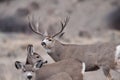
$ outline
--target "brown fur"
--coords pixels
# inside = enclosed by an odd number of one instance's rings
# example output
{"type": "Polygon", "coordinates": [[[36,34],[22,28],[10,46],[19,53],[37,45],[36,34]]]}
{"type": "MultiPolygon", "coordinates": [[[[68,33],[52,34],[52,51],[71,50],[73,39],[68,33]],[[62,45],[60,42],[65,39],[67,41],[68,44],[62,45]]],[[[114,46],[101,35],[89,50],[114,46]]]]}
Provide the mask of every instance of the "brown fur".
{"type": "Polygon", "coordinates": [[[59,72],[61,73],[58,73],[46,79],[49,80],[72,80],[72,79],[68,73],[64,72],[59,72]]]}
{"type": "MultiPolygon", "coordinates": [[[[106,77],[110,77],[108,78],[111,79],[111,76],[109,72],[110,72],[110,69],[112,69],[116,70],[116,67],[117,65],[115,61],[115,58],[116,46],[119,44],[111,43],[96,44],[90,45],[83,45],[67,44],[63,44],[56,40],[54,40],[54,46],[53,46],[48,50],[50,50],[52,51],[47,53],[56,61],[58,61],[70,58],[77,59],[81,61],[85,62],[86,66],[86,71],[91,71],[99,69],[101,66],[103,69],[103,71],[106,77]]],[[[119,67],[120,69],[120,66],[119,67]]]]}
{"type": "MultiPolygon", "coordinates": [[[[38,70],[36,72],[36,80],[45,80],[49,77],[54,76],[52,75],[56,76],[54,75],[59,74],[62,72],[63,73],[64,71],[66,76],[67,75],[69,75],[71,79],[72,77],[72,80],[83,80],[83,74],[81,73],[82,69],[82,63],[79,62],[79,61],[72,59],[66,59],[68,60],[63,60],[56,63],[50,64],[44,66],[38,70]]],[[[63,76],[59,77],[58,79],[62,77],[65,77],[63,76]]],[[[64,75],[64,74],[60,74],[63,75],[64,75]]],[[[69,78],[68,76],[67,78],[69,78]]]]}
{"type": "MultiPolygon", "coordinates": [[[[68,60],[63,60],[59,62],[51,64],[45,65],[38,70],[36,72],[36,80],[57,80],[55,79],[60,80],[67,80],[65,79],[70,80],[83,80],[83,74],[81,73],[82,71],[83,66],[82,68],[82,62],[75,59],[66,59],[68,60]]],[[[31,45],[28,45],[29,48],[28,51],[26,62],[27,62],[26,65],[26,70],[36,70],[32,68],[33,67],[28,65],[34,65],[38,60],[39,59],[39,61],[41,57],[40,55],[36,53],[36,55],[34,53],[36,52],[32,53],[33,51],[33,45],[31,48],[31,45]],[[36,58],[38,57],[37,56],[40,56],[40,58],[36,58]]]]}

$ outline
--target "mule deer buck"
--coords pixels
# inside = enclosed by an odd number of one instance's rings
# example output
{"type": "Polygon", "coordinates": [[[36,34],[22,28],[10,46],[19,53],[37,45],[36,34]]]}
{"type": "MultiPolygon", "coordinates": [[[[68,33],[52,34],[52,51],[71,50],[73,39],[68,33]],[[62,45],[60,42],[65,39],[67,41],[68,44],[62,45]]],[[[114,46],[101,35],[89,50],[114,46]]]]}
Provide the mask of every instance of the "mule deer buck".
{"type": "Polygon", "coordinates": [[[74,59],[66,59],[68,60],[63,60],[58,62],[46,65],[42,65],[44,64],[47,63],[40,60],[35,63],[33,64],[35,65],[28,64],[24,64],[19,61],[16,61],[15,63],[15,67],[18,69],[22,69],[22,71],[25,75],[26,79],[31,80],[49,80],[53,79],[54,80],[58,79],[56,80],[66,80],[66,78],[69,80],[83,80],[83,75],[85,71],[85,63],[79,61],[74,59]],[[48,78],[52,78],[50,79],[48,78]],[[60,79],[61,78],[63,79],[60,79]]]}
{"type": "Polygon", "coordinates": [[[41,43],[41,44],[45,49],[48,54],[56,61],[59,61],[65,59],[72,58],[77,59],[81,61],[85,62],[86,66],[86,71],[92,71],[97,70],[101,68],[103,69],[104,74],[108,80],[111,80],[112,78],[110,73],[110,69],[112,69],[116,71],[120,72],[120,45],[117,43],[105,43],[99,44],[85,45],[69,44],[64,44],[54,38],[61,33],[62,33],[62,32],[66,26],[69,20],[69,18],[66,18],[64,22],[61,22],[61,30],[57,33],[53,35],[45,35],[38,30],[39,28],[39,24],[37,21],[35,25],[35,21],[29,18],[29,26],[32,31],[37,34],[43,37],[44,38],[41,43]],[[37,27],[37,29],[36,31],[34,27],[37,27]]]}

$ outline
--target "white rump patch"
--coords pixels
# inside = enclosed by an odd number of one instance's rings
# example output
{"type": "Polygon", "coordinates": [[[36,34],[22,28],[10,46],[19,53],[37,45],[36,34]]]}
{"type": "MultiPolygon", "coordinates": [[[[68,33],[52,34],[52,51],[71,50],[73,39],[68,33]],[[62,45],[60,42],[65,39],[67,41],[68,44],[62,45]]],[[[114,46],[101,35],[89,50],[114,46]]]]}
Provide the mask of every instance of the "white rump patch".
{"type": "Polygon", "coordinates": [[[118,62],[116,63],[120,65],[120,46],[119,44],[116,48],[115,61],[116,62],[118,62]]]}
{"type": "Polygon", "coordinates": [[[82,70],[81,72],[84,76],[86,66],[85,65],[84,61],[82,64],[82,70]]]}

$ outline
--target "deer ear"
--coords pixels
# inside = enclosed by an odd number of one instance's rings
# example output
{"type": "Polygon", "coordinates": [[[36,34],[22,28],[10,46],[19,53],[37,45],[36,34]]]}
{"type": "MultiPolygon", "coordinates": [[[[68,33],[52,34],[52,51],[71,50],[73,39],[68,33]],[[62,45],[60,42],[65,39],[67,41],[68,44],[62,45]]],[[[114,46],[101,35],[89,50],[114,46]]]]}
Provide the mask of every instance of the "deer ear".
{"type": "Polygon", "coordinates": [[[65,33],[66,32],[61,32],[63,33],[60,33],[58,37],[61,38],[62,38],[65,33]]]}
{"type": "Polygon", "coordinates": [[[34,67],[37,68],[41,68],[43,64],[43,62],[44,61],[41,60],[37,61],[37,63],[35,63],[34,67]]]}
{"type": "Polygon", "coordinates": [[[17,61],[16,60],[15,65],[16,69],[20,69],[24,66],[23,65],[21,62],[17,61]]]}
{"type": "Polygon", "coordinates": [[[27,47],[27,52],[31,55],[33,55],[33,45],[31,44],[30,43],[27,47]]]}

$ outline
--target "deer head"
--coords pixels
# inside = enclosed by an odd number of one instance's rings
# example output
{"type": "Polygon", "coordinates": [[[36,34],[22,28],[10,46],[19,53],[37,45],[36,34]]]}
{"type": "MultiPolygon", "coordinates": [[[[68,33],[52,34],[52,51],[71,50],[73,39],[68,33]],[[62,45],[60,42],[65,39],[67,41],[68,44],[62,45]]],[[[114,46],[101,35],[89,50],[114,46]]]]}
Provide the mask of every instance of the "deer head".
{"type": "Polygon", "coordinates": [[[36,61],[43,60],[43,59],[39,54],[34,51],[34,48],[32,44],[29,44],[27,47],[27,55],[26,64],[34,64],[36,61]]]}
{"type": "MultiPolygon", "coordinates": [[[[36,22],[36,25],[33,19],[33,18],[30,20],[30,17],[27,18],[29,19],[29,27],[30,27],[30,29],[35,33],[43,37],[43,39],[41,43],[42,46],[44,47],[45,49],[51,49],[54,45],[55,44],[55,39],[54,39],[56,36],[58,36],[60,33],[62,33],[65,27],[65,28],[69,20],[69,17],[66,17],[66,19],[64,20],[64,22],[60,21],[60,24],[61,24],[61,30],[59,30],[60,31],[53,35],[50,35],[48,34],[46,35],[42,33],[39,31],[39,22],[36,22]],[[35,29],[37,29],[35,30],[35,29]],[[31,21],[32,20],[32,21],[31,21]]],[[[46,33],[46,32],[45,32],[46,33]]]]}
{"type": "Polygon", "coordinates": [[[24,75],[25,79],[26,80],[35,80],[34,77],[35,79],[35,74],[36,70],[37,70],[43,66],[43,64],[47,63],[47,61],[43,62],[44,61],[40,60],[38,61],[33,65],[29,64],[25,64],[19,61],[16,61],[15,64],[16,69],[21,70],[23,75],[24,75]]]}

